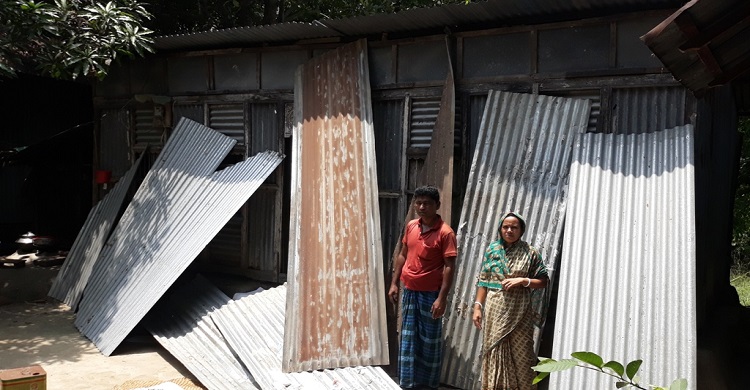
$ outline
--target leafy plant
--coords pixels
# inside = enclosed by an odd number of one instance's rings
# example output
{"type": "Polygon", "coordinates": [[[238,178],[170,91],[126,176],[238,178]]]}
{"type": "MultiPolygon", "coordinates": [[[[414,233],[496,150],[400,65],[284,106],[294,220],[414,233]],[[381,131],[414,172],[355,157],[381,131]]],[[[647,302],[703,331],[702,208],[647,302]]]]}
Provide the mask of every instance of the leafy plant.
{"type": "Polygon", "coordinates": [[[592,352],[575,352],[570,355],[575,359],[564,359],[558,360],[547,358],[540,358],[539,364],[531,368],[539,373],[534,379],[533,384],[537,384],[552,372],[564,371],[576,367],[580,367],[598,372],[615,378],[615,385],[617,389],[628,387],[645,390],[685,390],[687,387],[687,380],[682,378],[674,380],[672,384],[668,387],[649,385],[646,387],[639,385],[637,373],[641,366],[643,360],[635,360],[630,362],[625,365],[616,361],[609,361],[605,363],[603,359],[598,355],[592,352]]]}
{"type": "Polygon", "coordinates": [[[105,76],[111,63],[121,55],[129,56],[142,55],[146,52],[153,52],[151,35],[152,31],[143,27],[142,23],[152,17],[137,0],[114,0],[105,2],[93,0],[63,0],[45,1],[23,0],[0,0],[0,76],[13,77],[18,70],[64,79],[75,79],[79,77],[95,77],[100,79],[105,76]]]}

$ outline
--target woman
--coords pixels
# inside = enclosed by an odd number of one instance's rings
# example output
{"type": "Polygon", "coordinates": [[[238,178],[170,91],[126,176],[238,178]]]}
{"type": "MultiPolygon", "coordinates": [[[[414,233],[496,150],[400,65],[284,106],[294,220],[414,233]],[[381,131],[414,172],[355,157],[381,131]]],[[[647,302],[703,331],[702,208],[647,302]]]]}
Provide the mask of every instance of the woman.
{"type": "Polygon", "coordinates": [[[535,323],[538,327],[542,323],[543,291],[548,282],[547,270],[538,251],[527,243],[520,239],[526,228],[525,220],[517,213],[506,213],[500,222],[498,239],[488,246],[478,278],[476,300],[474,304],[473,322],[478,329],[482,329],[482,323],[484,319],[484,331],[482,361],[482,389],[534,389],[532,382],[536,373],[530,368],[538,363],[534,350],[533,331],[535,323]]]}

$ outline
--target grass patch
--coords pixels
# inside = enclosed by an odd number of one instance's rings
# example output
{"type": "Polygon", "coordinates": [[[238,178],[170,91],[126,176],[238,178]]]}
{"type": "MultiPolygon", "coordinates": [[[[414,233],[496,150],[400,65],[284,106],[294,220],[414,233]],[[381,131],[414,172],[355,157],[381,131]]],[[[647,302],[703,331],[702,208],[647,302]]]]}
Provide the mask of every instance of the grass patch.
{"type": "Polygon", "coordinates": [[[746,270],[743,272],[739,272],[733,268],[730,274],[730,280],[731,284],[736,290],[739,296],[740,304],[746,307],[750,306],[750,271],[746,270]]]}

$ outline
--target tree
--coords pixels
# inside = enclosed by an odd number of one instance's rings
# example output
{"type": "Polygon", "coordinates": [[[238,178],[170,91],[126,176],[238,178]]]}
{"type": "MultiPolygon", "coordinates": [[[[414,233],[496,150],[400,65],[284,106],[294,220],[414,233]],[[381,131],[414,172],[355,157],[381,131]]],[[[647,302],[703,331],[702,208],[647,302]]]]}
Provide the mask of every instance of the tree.
{"type": "Polygon", "coordinates": [[[742,137],[742,147],[738,170],[737,181],[737,186],[735,197],[733,227],[733,257],[734,265],[739,271],[744,272],[750,271],[750,119],[746,118],[742,118],[739,122],[738,130],[742,137]]]}
{"type": "Polygon", "coordinates": [[[150,35],[152,31],[144,27],[143,23],[151,18],[151,14],[137,0],[113,0],[105,3],[93,0],[60,0],[36,2],[32,0],[1,0],[0,8],[0,76],[11,77],[18,71],[64,79],[76,79],[80,77],[104,78],[110,65],[120,55],[132,56],[152,52],[150,35]]]}

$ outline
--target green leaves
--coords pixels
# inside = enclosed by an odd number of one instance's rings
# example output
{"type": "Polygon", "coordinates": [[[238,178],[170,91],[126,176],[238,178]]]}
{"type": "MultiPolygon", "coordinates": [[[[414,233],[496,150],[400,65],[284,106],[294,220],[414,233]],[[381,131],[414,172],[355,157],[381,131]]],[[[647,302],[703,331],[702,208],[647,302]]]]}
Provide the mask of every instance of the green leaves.
{"type": "Polygon", "coordinates": [[[626,371],[627,376],[632,380],[634,378],[642,363],[642,360],[636,360],[627,364],[626,371]]]}
{"type": "Polygon", "coordinates": [[[607,368],[611,369],[614,373],[621,377],[624,375],[625,369],[621,363],[614,361],[609,361],[603,365],[603,368],[607,368]]]}
{"type": "Polygon", "coordinates": [[[603,364],[603,359],[595,353],[589,352],[575,352],[571,354],[571,356],[585,363],[589,364],[598,368],[602,368],[603,364]]]}
{"type": "Polygon", "coordinates": [[[577,366],[578,364],[576,360],[570,359],[563,359],[559,361],[556,361],[552,359],[549,359],[535,366],[531,368],[538,372],[552,372],[563,371],[577,366]]]}
{"type": "Polygon", "coordinates": [[[94,0],[39,2],[24,0],[5,0],[0,3],[0,15],[7,23],[0,26],[0,75],[11,76],[20,68],[27,72],[36,67],[38,73],[56,78],[73,79],[81,77],[103,77],[119,53],[129,55],[153,52],[151,35],[152,31],[143,27],[142,23],[152,17],[136,0],[113,0],[105,3],[94,0]]]}
{"type": "Polygon", "coordinates": [[[642,364],[642,360],[638,359],[630,362],[626,365],[616,361],[609,361],[605,362],[597,353],[581,351],[570,354],[575,359],[567,359],[557,360],[549,358],[540,358],[540,362],[536,366],[530,367],[539,374],[534,378],[532,384],[537,384],[548,376],[552,372],[564,371],[575,367],[579,367],[599,372],[614,378],[616,388],[632,387],[644,390],[687,390],[687,379],[677,379],[667,388],[650,385],[646,388],[638,384],[637,374],[642,364]]]}

